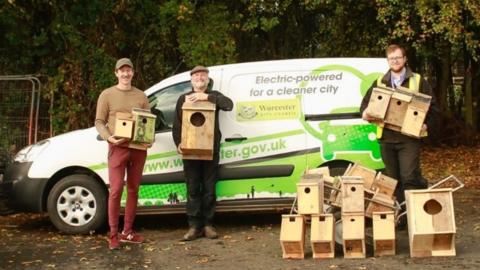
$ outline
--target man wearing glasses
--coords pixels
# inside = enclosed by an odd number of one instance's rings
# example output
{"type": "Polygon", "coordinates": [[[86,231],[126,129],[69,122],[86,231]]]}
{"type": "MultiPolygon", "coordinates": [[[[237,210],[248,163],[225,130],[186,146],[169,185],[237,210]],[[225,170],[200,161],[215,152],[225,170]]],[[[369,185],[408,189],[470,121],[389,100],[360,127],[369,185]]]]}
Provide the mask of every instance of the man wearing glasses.
{"type": "MultiPolygon", "coordinates": [[[[410,189],[417,189],[426,188],[428,184],[426,180],[422,177],[420,166],[420,151],[421,141],[422,140],[404,135],[399,132],[388,129],[382,129],[378,126],[377,137],[380,144],[382,157],[385,167],[385,174],[398,180],[398,182],[395,192],[396,199],[401,203],[405,200],[404,191],[410,189]]],[[[432,111],[436,110],[435,107],[435,101],[430,86],[424,78],[417,73],[414,73],[407,65],[407,59],[404,47],[395,44],[387,46],[386,53],[388,64],[390,68],[384,76],[375,81],[369,89],[363,99],[360,107],[360,111],[364,120],[374,123],[378,120],[367,113],[365,109],[367,108],[373,88],[378,86],[383,87],[389,87],[395,89],[401,86],[413,92],[420,92],[432,96],[430,109],[427,115],[426,120],[422,127],[422,131],[426,132],[428,128],[433,126],[432,111]]],[[[399,225],[400,228],[405,226],[405,219],[399,225]]]]}

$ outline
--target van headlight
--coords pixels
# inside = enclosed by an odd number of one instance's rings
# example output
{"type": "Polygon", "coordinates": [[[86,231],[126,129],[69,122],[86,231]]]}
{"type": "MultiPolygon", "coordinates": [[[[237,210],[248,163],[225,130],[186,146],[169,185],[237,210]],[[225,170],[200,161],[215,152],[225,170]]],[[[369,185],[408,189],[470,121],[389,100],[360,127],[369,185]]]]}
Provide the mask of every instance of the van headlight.
{"type": "Polygon", "coordinates": [[[34,160],[43,150],[47,148],[50,142],[49,140],[43,140],[36,143],[37,144],[30,145],[24,148],[17,153],[14,158],[14,161],[17,162],[23,163],[24,162],[30,162],[34,160]]]}

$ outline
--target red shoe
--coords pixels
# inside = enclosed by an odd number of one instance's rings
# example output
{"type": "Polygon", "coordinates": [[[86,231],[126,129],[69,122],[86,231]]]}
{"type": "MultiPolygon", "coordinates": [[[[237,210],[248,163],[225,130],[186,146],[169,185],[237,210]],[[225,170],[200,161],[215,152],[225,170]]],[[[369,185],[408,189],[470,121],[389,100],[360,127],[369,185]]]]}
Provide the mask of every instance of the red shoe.
{"type": "Polygon", "coordinates": [[[144,242],[146,240],[141,235],[137,234],[132,231],[132,232],[128,234],[124,234],[124,232],[121,233],[119,237],[120,237],[120,242],[132,243],[136,244],[140,244],[144,242]]]}
{"type": "Polygon", "coordinates": [[[109,248],[111,250],[116,250],[120,249],[120,244],[118,236],[118,234],[115,235],[111,236],[110,235],[109,248]]]}

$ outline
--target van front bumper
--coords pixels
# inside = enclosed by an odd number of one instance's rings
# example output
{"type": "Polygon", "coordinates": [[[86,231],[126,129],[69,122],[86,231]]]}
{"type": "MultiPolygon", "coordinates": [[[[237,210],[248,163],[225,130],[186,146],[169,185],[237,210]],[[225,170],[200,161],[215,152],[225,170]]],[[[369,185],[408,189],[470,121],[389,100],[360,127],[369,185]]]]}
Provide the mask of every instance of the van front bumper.
{"type": "Polygon", "coordinates": [[[24,163],[15,162],[8,164],[7,168],[6,168],[2,183],[0,183],[0,188],[6,196],[8,206],[13,209],[20,211],[31,212],[40,212],[44,211],[43,203],[43,192],[47,183],[48,179],[40,178],[35,178],[33,179],[28,177],[28,172],[33,162],[22,162],[24,163]]]}

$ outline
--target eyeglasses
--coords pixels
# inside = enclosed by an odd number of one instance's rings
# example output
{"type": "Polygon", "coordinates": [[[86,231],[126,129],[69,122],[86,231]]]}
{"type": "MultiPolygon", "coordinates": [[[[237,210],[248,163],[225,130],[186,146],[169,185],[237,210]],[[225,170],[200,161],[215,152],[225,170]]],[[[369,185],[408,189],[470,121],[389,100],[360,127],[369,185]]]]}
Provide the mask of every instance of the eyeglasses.
{"type": "Polygon", "coordinates": [[[387,58],[389,62],[390,61],[396,61],[400,60],[404,58],[404,56],[397,56],[395,57],[389,57],[387,58]]]}

